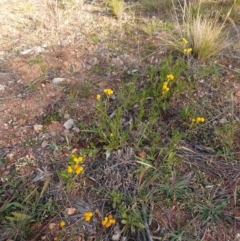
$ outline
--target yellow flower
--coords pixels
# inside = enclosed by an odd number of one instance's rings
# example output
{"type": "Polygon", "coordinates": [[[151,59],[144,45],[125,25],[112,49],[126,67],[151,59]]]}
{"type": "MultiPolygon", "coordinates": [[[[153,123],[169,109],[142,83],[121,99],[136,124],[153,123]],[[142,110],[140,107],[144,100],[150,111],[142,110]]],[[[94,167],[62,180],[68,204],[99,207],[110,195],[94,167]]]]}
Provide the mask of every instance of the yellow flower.
{"type": "Polygon", "coordinates": [[[80,157],[75,157],[74,156],[73,161],[77,164],[83,161],[83,157],[79,156],[80,157]]]}
{"type": "Polygon", "coordinates": [[[74,172],[73,171],[72,167],[70,166],[67,167],[67,172],[70,173],[74,172]]]}
{"type": "Polygon", "coordinates": [[[113,137],[115,135],[112,133],[110,133],[110,137],[113,137]]]}
{"type": "Polygon", "coordinates": [[[191,120],[192,123],[195,123],[196,120],[193,118],[191,120]]]}
{"type": "Polygon", "coordinates": [[[82,166],[78,166],[75,171],[77,173],[75,174],[79,174],[83,171],[83,167],[82,166]]]}
{"type": "Polygon", "coordinates": [[[168,76],[167,74],[167,79],[169,80],[173,80],[174,79],[174,75],[173,74],[169,74],[168,76]]]}
{"type": "Polygon", "coordinates": [[[167,82],[165,82],[162,87],[162,93],[168,92],[170,90],[166,83],[167,82]]]}
{"type": "Polygon", "coordinates": [[[204,123],[205,122],[205,118],[201,117],[200,120],[201,123],[204,123]]]}
{"type": "Polygon", "coordinates": [[[106,216],[102,222],[102,225],[105,226],[108,222],[108,218],[106,216]]]}
{"type": "Polygon", "coordinates": [[[93,212],[85,212],[83,216],[84,216],[85,221],[89,222],[91,219],[93,215],[93,212]]]}
{"type": "Polygon", "coordinates": [[[184,49],[184,54],[189,54],[192,50],[192,48],[186,48],[188,49],[184,49]]]}
{"type": "Polygon", "coordinates": [[[107,228],[116,223],[116,220],[111,216],[113,215],[108,215],[107,218],[106,216],[102,222],[102,225],[106,227],[107,228]]]}
{"type": "Polygon", "coordinates": [[[182,42],[183,44],[187,44],[189,42],[184,38],[182,38],[182,42]]]}
{"type": "Polygon", "coordinates": [[[101,95],[99,94],[98,93],[96,97],[98,101],[99,100],[101,99],[101,95]]]}
{"type": "Polygon", "coordinates": [[[66,224],[66,222],[62,220],[59,224],[59,225],[62,229],[66,224]]]}
{"type": "Polygon", "coordinates": [[[104,89],[104,93],[109,96],[111,96],[114,92],[112,89],[108,88],[109,89],[104,89]]]}

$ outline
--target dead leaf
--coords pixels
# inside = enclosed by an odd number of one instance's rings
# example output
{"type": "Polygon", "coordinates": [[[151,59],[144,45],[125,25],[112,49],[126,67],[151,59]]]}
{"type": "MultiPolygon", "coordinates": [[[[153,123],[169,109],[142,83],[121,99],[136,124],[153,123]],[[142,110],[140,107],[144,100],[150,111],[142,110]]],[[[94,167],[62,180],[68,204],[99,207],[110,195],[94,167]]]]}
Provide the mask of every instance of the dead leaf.
{"type": "Polygon", "coordinates": [[[146,158],[147,154],[146,152],[142,151],[138,153],[138,156],[142,158],[146,158]]]}
{"type": "Polygon", "coordinates": [[[57,226],[58,226],[57,223],[50,223],[49,225],[49,229],[52,230],[57,226]]]}
{"type": "Polygon", "coordinates": [[[75,208],[66,208],[64,212],[64,213],[68,215],[72,215],[76,213],[77,211],[77,209],[75,208]]]}

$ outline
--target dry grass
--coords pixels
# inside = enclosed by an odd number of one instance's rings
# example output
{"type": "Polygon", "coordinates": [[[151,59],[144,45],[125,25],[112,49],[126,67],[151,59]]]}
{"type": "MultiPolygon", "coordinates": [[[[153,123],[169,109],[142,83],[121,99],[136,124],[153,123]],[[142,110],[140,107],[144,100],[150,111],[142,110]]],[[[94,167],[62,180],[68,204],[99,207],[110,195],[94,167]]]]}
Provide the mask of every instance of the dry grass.
{"type": "Polygon", "coordinates": [[[125,6],[124,5],[124,0],[106,0],[107,3],[113,15],[118,19],[120,19],[121,18],[124,11],[125,6]]]}
{"type": "Polygon", "coordinates": [[[74,29],[81,21],[81,9],[83,4],[83,0],[60,1],[46,0],[42,0],[38,1],[34,0],[19,0],[13,5],[7,1],[1,1],[0,4],[1,14],[0,18],[1,24],[0,28],[1,38],[1,43],[4,49],[9,49],[11,46],[15,49],[19,42],[25,42],[26,46],[31,46],[35,44],[43,44],[47,39],[49,43],[56,43],[62,38],[58,36],[68,35],[70,38],[74,38],[74,29]]]}
{"type": "Polygon", "coordinates": [[[175,0],[145,0],[141,0],[139,1],[143,8],[144,8],[149,11],[152,11],[160,13],[161,12],[165,12],[169,11],[172,7],[177,1],[175,0]]]}
{"type": "Polygon", "coordinates": [[[170,37],[169,44],[176,50],[183,52],[184,47],[181,41],[181,38],[185,37],[188,41],[187,48],[191,47],[193,55],[199,60],[203,62],[211,58],[211,57],[219,55],[226,48],[232,44],[228,36],[226,29],[226,20],[231,12],[231,8],[227,15],[222,23],[219,22],[219,14],[210,15],[202,14],[200,10],[201,8],[201,1],[196,8],[191,5],[187,5],[186,0],[184,4],[185,5],[181,5],[181,20],[179,16],[175,11],[174,17],[176,21],[175,26],[175,35],[170,37]]]}

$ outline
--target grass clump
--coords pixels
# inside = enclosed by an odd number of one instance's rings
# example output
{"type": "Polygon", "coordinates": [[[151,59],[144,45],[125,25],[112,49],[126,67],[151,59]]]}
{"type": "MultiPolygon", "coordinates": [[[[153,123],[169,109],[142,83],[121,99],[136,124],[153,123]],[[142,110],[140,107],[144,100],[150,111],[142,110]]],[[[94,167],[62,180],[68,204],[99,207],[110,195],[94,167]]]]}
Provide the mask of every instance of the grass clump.
{"type": "Polygon", "coordinates": [[[200,61],[204,61],[208,60],[212,57],[219,55],[226,48],[231,45],[231,42],[226,31],[226,19],[221,23],[219,20],[220,15],[210,15],[202,14],[200,10],[201,6],[201,1],[198,6],[197,9],[190,4],[188,5],[185,0],[184,5],[181,5],[181,9],[182,21],[179,16],[175,11],[176,26],[175,31],[175,38],[171,37],[169,44],[176,50],[181,52],[185,51],[185,47],[188,43],[188,48],[192,50],[192,54],[200,61]],[[184,43],[178,40],[182,38],[188,40],[184,43]]]}
{"type": "Polygon", "coordinates": [[[113,15],[114,16],[118,19],[121,19],[122,15],[124,11],[124,0],[107,0],[107,3],[113,15]]]}

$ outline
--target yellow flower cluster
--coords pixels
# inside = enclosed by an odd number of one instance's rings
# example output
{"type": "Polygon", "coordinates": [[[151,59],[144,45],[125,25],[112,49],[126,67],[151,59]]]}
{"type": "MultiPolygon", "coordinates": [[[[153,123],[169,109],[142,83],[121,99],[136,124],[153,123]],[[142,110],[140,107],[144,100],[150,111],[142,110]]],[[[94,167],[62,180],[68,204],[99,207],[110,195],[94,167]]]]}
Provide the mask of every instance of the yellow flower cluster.
{"type": "Polygon", "coordinates": [[[91,219],[93,215],[93,212],[85,212],[83,216],[84,216],[85,221],[89,222],[91,219]]]}
{"type": "Polygon", "coordinates": [[[108,96],[109,96],[113,95],[114,91],[112,89],[108,88],[106,89],[104,89],[104,93],[108,96]]]}
{"type": "MultiPolygon", "coordinates": [[[[106,88],[106,90],[105,88],[103,92],[108,96],[109,96],[113,95],[114,91],[112,89],[108,88],[106,88]]],[[[100,100],[101,99],[101,95],[99,94],[97,94],[96,97],[97,100],[100,100]]]]}
{"type": "Polygon", "coordinates": [[[184,46],[184,47],[183,51],[184,55],[188,55],[191,51],[192,53],[192,48],[186,48],[187,43],[188,45],[188,40],[187,42],[186,38],[182,38],[182,42],[184,46]]]}
{"type": "Polygon", "coordinates": [[[83,157],[79,156],[77,156],[74,154],[71,155],[71,160],[72,160],[70,164],[70,165],[67,166],[67,172],[70,173],[74,173],[78,175],[78,174],[82,173],[83,169],[83,167],[78,164],[81,163],[83,161],[83,157]]]}
{"type": "Polygon", "coordinates": [[[196,117],[198,118],[194,118],[190,121],[193,123],[198,123],[196,124],[200,123],[204,123],[205,122],[205,118],[201,117],[196,117]]]}
{"type": "Polygon", "coordinates": [[[173,74],[169,74],[168,76],[167,74],[167,80],[169,81],[170,80],[174,80],[174,75],[173,74]]]}
{"type": "Polygon", "coordinates": [[[96,97],[98,101],[99,100],[101,99],[101,95],[99,94],[98,93],[96,97]]]}
{"type": "Polygon", "coordinates": [[[188,42],[186,39],[187,38],[182,38],[182,42],[185,46],[188,42]]]}
{"type": "Polygon", "coordinates": [[[192,50],[192,48],[186,48],[185,50],[184,48],[184,53],[185,55],[189,54],[192,50]]]}
{"type": "Polygon", "coordinates": [[[115,224],[116,222],[116,221],[113,217],[112,215],[107,215],[109,216],[106,216],[102,222],[102,225],[107,228],[110,227],[110,226],[115,224]]]}
{"type": "Polygon", "coordinates": [[[162,90],[162,92],[163,94],[169,91],[171,89],[168,87],[169,81],[174,80],[174,75],[173,74],[169,74],[168,76],[167,74],[167,81],[163,83],[162,90]]]}

